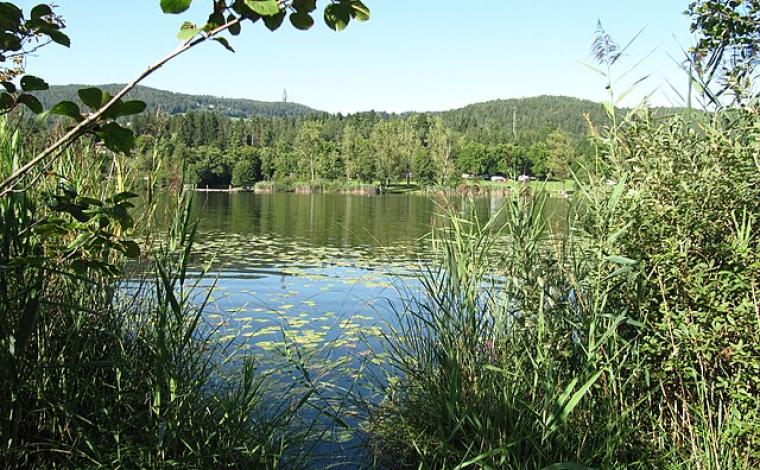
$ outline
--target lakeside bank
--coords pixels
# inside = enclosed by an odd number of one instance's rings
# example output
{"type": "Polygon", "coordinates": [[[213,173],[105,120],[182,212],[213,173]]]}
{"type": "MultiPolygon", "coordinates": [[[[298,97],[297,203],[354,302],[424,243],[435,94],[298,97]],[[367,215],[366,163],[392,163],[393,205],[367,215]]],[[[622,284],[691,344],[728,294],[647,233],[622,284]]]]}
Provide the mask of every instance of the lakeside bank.
{"type": "Polygon", "coordinates": [[[527,182],[513,181],[502,182],[482,181],[465,181],[458,185],[423,185],[415,183],[403,183],[384,185],[377,183],[354,183],[339,181],[294,182],[288,181],[261,181],[252,186],[217,188],[209,187],[201,188],[189,186],[185,188],[198,192],[243,192],[266,193],[286,192],[303,194],[322,193],[354,194],[372,196],[386,194],[400,194],[404,193],[427,194],[441,194],[482,195],[507,194],[524,189],[526,186],[534,191],[542,190],[558,197],[567,197],[574,191],[575,185],[573,181],[541,181],[535,180],[527,182]]]}

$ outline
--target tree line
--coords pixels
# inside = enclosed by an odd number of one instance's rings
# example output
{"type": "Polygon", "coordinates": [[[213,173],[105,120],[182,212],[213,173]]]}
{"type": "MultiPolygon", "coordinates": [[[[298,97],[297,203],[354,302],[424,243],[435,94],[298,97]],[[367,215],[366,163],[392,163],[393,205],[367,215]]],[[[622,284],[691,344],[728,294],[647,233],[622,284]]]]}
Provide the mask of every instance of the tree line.
{"type": "Polygon", "coordinates": [[[393,115],[371,111],[347,115],[316,114],[297,116],[253,116],[246,119],[231,118],[218,112],[206,111],[172,115],[161,111],[134,117],[128,124],[138,137],[136,142],[137,162],[145,170],[161,164],[167,180],[184,178],[188,182],[207,187],[250,186],[259,181],[298,181],[305,182],[342,180],[386,185],[399,182],[427,185],[448,185],[456,183],[463,174],[478,176],[501,175],[512,177],[524,174],[539,178],[568,179],[574,166],[580,165],[591,152],[586,137],[586,124],[580,114],[574,114],[579,105],[588,107],[589,102],[561,97],[540,97],[545,105],[521,113],[515,105],[504,102],[485,104],[442,113],[412,113],[393,115]],[[510,120],[500,118],[507,113],[510,120]]]}

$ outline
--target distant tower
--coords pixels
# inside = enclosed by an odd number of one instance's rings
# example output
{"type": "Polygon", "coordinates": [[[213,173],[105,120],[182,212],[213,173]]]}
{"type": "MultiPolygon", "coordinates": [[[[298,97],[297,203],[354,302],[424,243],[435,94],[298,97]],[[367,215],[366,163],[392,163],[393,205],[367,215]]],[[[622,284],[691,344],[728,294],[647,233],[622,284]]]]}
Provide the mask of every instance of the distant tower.
{"type": "Polygon", "coordinates": [[[286,89],[283,89],[283,93],[282,100],[283,103],[287,102],[288,97],[286,89]]]}

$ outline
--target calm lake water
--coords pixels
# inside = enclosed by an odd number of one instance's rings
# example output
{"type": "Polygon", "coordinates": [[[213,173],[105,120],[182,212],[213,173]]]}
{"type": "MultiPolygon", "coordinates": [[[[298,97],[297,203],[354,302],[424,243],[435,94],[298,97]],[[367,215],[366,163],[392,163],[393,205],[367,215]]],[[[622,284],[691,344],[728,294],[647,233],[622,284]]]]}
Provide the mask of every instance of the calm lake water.
{"type": "MultiPolygon", "coordinates": [[[[331,194],[309,194],[197,193],[195,200],[195,209],[200,220],[198,242],[195,249],[199,262],[211,262],[211,280],[216,279],[216,289],[207,315],[225,333],[222,338],[243,342],[250,347],[276,349],[283,335],[280,326],[299,332],[290,339],[308,348],[329,340],[337,333],[343,333],[341,344],[351,343],[352,333],[374,331],[388,318],[382,313],[399,294],[395,291],[411,279],[408,275],[429,259],[431,243],[428,235],[434,226],[444,222],[437,214],[441,203],[422,195],[388,195],[375,197],[331,194]]],[[[476,203],[480,215],[485,217],[500,207],[501,199],[480,198],[476,203]]]]}
{"type": "MultiPolygon", "coordinates": [[[[202,285],[215,287],[205,315],[218,341],[282,364],[293,360],[295,349],[321,383],[333,384],[335,396],[323,398],[344,411],[346,420],[360,419],[340,396],[343,392],[361,387],[370,388],[367,384],[357,385],[371,370],[382,366],[384,357],[381,335],[392,321],[403,291],[407,295],[418,287],[413,274],[431,259],[430,230],[446,221],[439,216],[443,202],[424,195],[408,194],[375,196],[283,193],[268,194],[211,192],[195,194],[194,209],[200,221],[198,239],[195,249],[197,265],[210,264],[211,268],[202,285]]],[[[362,458],[356,436],[347,431],[333,430],[317,444],[321,452],[328,456],[323,463],[348,462],[346,469],[362,458]]],[[[486,218],[500,208],[503,198],[480,197],[474,201],[480,217],[486,218]]],[[[292,371],[291,381],[300,381],[301,373],[292,371]]],[[[285,383],[289,380],[286,372],[282,378],[285,383]]]]}

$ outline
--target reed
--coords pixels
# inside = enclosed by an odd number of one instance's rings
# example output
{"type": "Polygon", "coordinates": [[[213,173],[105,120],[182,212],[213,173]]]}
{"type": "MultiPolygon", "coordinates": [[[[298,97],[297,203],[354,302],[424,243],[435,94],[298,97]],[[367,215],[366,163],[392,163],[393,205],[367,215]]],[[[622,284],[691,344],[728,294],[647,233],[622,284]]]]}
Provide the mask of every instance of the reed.
{"type": "MultiPolygon", "coordinates": [[[[253,360],[241,358],[234,349],[218,342],[202,316],[208,294],[188,272],[196,226],[190,215],[190,197],[178,193],[170,205],[168,230],[157,230],[150,202],[133,221],[130,201],[134,195],[125,192],[132,178],[117,157],[84,147],[72,147],[48,172],[29,175],[24,189],[0,199],[0,309],[0,394],[0,461],[4,466],[37,468],[112,467],[275,468],[294,442],[303,443],[305,430],[295,420],[308,392],[295,390],[279,401],[265,400],[272,386],[253,360]]],[[[25,158],[18,133],[0,120],[0,157],[3,173],[10,174],[25,158]]],[[[298,449],[290,454],[290,462],[299,461],[298,449]]]]}
{"type": "Polygon", "coordinates": [[[368,443],[381,464],[394,468],[752,468],[758,465],[760,391],[757,386],[759,325],[757,293],[760,199],[758,178],[756,108],[710,115],[653,117],[645,110],[636,110],[609,129],[598,130],[596,170],[577,177],[561,223],[549,224],[545,211],[548,192],[526,188],[507,194],[504,208],[490,220],[479,220],[474,211],[445,207],[448,226],[432,235],[440,258],[419,273],[420,291],[406,293],[404,306],[396,311],[396,328],[385,338],[391,361],[380,379],[382,403],[368,408],[368,443]]]}

